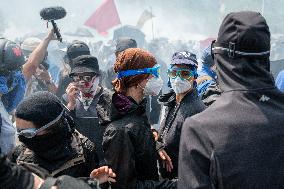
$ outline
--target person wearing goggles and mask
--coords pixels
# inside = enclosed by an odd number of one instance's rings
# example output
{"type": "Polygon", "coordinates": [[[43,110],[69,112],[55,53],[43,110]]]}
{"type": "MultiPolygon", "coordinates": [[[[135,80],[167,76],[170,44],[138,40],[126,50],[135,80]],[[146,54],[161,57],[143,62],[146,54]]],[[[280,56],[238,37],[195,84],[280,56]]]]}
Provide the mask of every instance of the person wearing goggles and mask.
{"type": "Polygon", "coordinates": [[[201,112],[205,109],[205,106],[199,98],[198,93],[196,87],[196,79],[197,75],[196,71],[198,63],[197,64],[196,55],[190,52],[186,51],[181,51],[173,54],[170,66],[168,70],[169,85],[172,89],[172,92],[159,96],[159,102],[164,106],[165,110],[165,114],[162,120],[161,125],[159,131],[157,145],[157,149],[160,156],[159,165],[160,172],[162,177],[172,179],[178,177],[178,164],[179,144],[181,132],[182,124],[186,118],[201,112]]]}
{"type": "Polygon", "coordinates": [[[176,183],[172,181],[159,181],[157,162],[158,155],[155,149],[155,142],[148,119],[146,115],[145,108],[146,103],[145,96],[150,95],[158,95],[162,87],[163,82],[159,75],[159,67],[153,55],[146,51],[138,48],[129,48],[124,51],[118,56],[114,65],[114,70],[118,77],[112,82],[115,91],[111,91],[102,95],[97,106],[98,114],[101,125],[106,126],[103,139],[103,147],[105,158],[108,164],[114,171],[117,175],[116,183],[112,184],[112,189],[139,188],[156,188],[158,185],[161,188],[176,188],[176,183]]]}
{"type": "Polygon", "coordinates": [[[89,55],[83,55],[78,57],[73,60],[73,66],[70,75],[69,75],[72,80],[66,90],[66,94],[62,96],[65,102],[66,100],[67,107],[71,110],[71,114],[74,119],[76,123],[76,129],[82,134],[88,138],[95,143],[97,151],[99,155],[100,163],[102,166],[105,162],[104,161],[102,147],[102,136],[103,132],[99,124],[96,107],[98,102],[99,98],[105,89],[99,85],[100,81],[100,74],[99,65],[96,57],[89,55]]]}
{"type": "MultiPolygon", "coordinates": [[[[157,130],[155,129],[158,124],[159,120],[159,116],[161,108],[160,104],[157,101],[158,96],[153,96],[147,95],[149,96],[146,96],[147,101],[146,108],[146,113],[148,117],[153,130],[153,134],[157,136],[157,130]]],[[[118,57],[120,53],[121,53],[127,49],[132,48],[137,48],[137,43],[135,40],[128,37],[122,37],[117,39],[116,44],[115,56],[118,57]]],[[[113,61],[110,68],[104,73],[104,78],[102,84],[105,87],[109,89],[113,89],[113,86],[111,82],[113,80],[117,77],[114,71],[113,66],[113,61]]],[[[161,63],[160,60],[159,63],[161,63]]]]}
{"type": "Polygon", "coordinates": [[[38,92],[26,98],[18,105],[15,115],[17,131],[19,140],[22,144],[16,147],[14,151],[9,156],[10,160],[15,163],[24,167],[42,178],[46,178],[48,176],[57,177],[63,175],[67,175],[75,177],[88,177],[91,171],[99,166],[98,157],[93,143],[74,129],[75,125],[71,116],[69,116],[69,111],[67,110],[56,96],[48,92],[38,92]]]}

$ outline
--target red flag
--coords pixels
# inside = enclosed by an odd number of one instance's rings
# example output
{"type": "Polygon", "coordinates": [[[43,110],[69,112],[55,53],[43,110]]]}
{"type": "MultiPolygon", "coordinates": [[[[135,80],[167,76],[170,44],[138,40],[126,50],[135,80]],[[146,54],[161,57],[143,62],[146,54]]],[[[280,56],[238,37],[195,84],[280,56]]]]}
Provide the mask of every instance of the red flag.
{"type": "Polygon", "coordinates": [[[98,8],[89,18],[85,23],[85,25],[93,28],[97,30],[101,35],[105,35],[107,34],[107,30],[113,27],[114,26],[121,24],[121,22],[115,5],[114,0],[105,0],[98,8]]]}

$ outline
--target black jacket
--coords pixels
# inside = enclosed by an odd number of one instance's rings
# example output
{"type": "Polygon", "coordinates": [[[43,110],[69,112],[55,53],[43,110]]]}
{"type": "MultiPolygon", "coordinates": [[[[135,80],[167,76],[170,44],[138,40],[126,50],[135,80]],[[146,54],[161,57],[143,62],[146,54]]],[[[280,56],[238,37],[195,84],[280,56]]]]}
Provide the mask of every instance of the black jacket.
{"type": "Polygon", "coordinates": [[[109,166],[113,169],[117,176],[116,179],[117,182],[112,186],[113,189],[138,188],[136,189],[149,188],[175,188],[176,183],[167,181],[158,182],[157,155],[155,148],[155,143],[147,117],[145,113],[145,101],[138,105],[132,98],[119,94],[110,92],[108,93],[104,93],[101,97],[97,107],[98,114],[101,124],[106,127],[103,139],[103,147],[106,160],[109,166]]]}
{"type": "MultiPolygon", "coordinates": [[[[239,58],[231,59],[225,54],[215,54],[215,60],[217,67],[218,81],[222,94],[211,106],[201,113],[186,120],[183,127],[180,146],[179,165],[179,189],[192,188],[238,188],[246,189],[256,188],[261,189],[274,188],[283,188],[284,164],[284,129],[283,125],[284,121],[284,93],[282,93],[275,87],[273,79],[269,72],[270,60],[250,58],[239,58]]],[[[247,19],[245,23],[258,22],[259,16],[255,13],[254,19],[247,19]]],[[[239,25],[230,24],[231,27],[244,26],[242,21],[235,21],[239,25]]],[[[248,27],[251,29],[258,29],[263,27],[248,27]]],[[[227,15],[226,19],[233,18],[227,15]]],[[[258,40],[254,42],[262,42],[258,40]]]]}
{"type": "MultiPolygon", "coordinates": [[[[17,166],[17,165],[10,162],[4,155],[0,154],[0,188],[5,189],[33,189],[34,183],[34,178],[31,173],[30,173],[22,168],[23,167],[17,166]]],[[[0,148],[0,152],[1,154],[1,150],[0,148]]]]}
{"type": "Polygon", "coordinates": [[[80,134],[76,131],[73,134],[71,147],[75,150],[76,154],[71,157],[64,157],[64,159],[59,159],[51,161],[38,157],[35,153],[27,148],[22,144],[16,147],[14,151],[9,155],[10,160],[15,163],[22,166],[28,170],[36,174],[42,178],[45,178],[50,176],[57,177],[63,175],[68,175],[74,177],[88,177],[93,169],[98,168],[99,163],[94,144],[85,137],[80,134]]]}
{"type": "Polygon", "coordinates": [[[202,100],[205,105],[208,106],[212,105],[220,96],[221,95],[221,91],[217,83],[216,82],[212,82],[208,87],[202,96],[202,100]]]}
{"type": "Polygon", "coordinates": [[[206,107],[198,96],[196,89],[186,95],[179,104],[176,101],[176,95],[173,91],[160,97],[159,100],[160,103],[165,106],[165,116],[162,121],[159,132],[159,136],[157,144],[157,150],[164,149],[170,157],[172,161],[174,169],[170,172],[167,172],[163,165],[161,160],[159,160],[159,170],[163,178],[167,178],[172,179],[178,177],[178,160],[179,146],[181,133],[182,125],[186,118],[194,115],[203,111],[206,107]]]}

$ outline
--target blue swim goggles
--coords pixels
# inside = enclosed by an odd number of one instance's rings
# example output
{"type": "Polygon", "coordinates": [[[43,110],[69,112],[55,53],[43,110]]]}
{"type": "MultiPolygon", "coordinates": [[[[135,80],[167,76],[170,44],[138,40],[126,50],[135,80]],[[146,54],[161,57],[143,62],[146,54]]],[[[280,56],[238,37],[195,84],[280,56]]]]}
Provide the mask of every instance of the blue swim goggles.
{"type": "Polygon", "coordinates": [[[38,129],[34,128],[24,129],[17,129],[18,136],[19,135],[21,135],[25,137],[26,138],[32,138],[36,136],[37,134],[53,125],[61,118],[64,112],[64,110],[63,110],[58,117],[57,117],[52,121],[38,129]]]}
{"type": "Polygon", "coordinates": [[[159,77],[160,75],[160,67],[162,67],[158,64],[155,65],[155,66],[151,68],[147,68],[134,70],[130,70],[122,71],[117,73],[117,78],[119,79],[130,76],[145,74],[151,74],[155,77],[159,77]]]}

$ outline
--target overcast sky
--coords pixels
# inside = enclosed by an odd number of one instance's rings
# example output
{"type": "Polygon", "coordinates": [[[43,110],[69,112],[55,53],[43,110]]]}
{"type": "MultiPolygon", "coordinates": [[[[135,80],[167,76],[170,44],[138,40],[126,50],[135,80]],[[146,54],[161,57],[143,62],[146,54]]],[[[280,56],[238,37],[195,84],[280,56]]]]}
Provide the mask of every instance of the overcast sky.
{"type": "MultiPolygon", "coordinates": [[[[155,18],[153,19],[154,33],[155,37],[167,37],[171,39],[180,39],[184,40],[195,39],[203,39],[217,35],[218,28],[225,14],[232,11],[247,10],[263,11],[271,27],[273,33],[277,33],[281,32],[279,28],[283,28],[280,23],[283,19],[283,11],[278,7],[282,7],[284,1],[270,0],[240,0],[237,2],[233,0],[115,0],[122,24],[136,25],[138,19],[143,10],[152,8],[155,18]],[[222,7],[222,2],[224,3],[222,7]]],[[[0,0],[1,4],[0,9],[0,13],[4,19],[5,25],[4,37],[12,39],[19,37],[31,32],[46,32],[46,23],[40,19],[39,13],[42,8],[50,6],[62,6],[67,10],[67,15],[64,19],[57,21],[62,32],[72,32],[78,27],[83,27],[83,24],[86,20],[104,0],[0,0]]],[[[152,38],[152,22],[148,21],[143,28],[148,40],[152,38]]],[[[101,38],[95,31],[91,29],[95,34],[96,38],[101,38]]],[[[108,38],[112,38],[111,29],[108,38]]]]}

